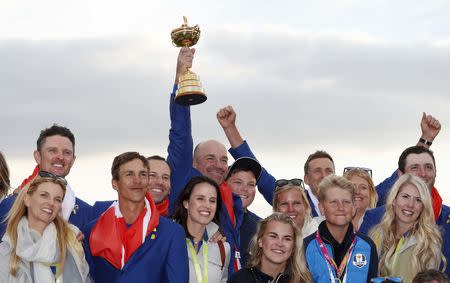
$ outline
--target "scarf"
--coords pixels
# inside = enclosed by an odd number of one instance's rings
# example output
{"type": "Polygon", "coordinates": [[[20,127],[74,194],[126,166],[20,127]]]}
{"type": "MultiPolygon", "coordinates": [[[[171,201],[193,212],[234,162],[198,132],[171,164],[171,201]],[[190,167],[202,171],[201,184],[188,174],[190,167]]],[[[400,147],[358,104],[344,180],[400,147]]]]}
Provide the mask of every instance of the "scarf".
{"type": "Polygon", "coordinates": [[[442,207],[442,203],[443,203],[442,199],[439,194],[436,188],[434,186],[431,191],[432,205],[434,213],[435,219],[437,221],[440,215],[442,207]]]}
{"type": "Polygon", "coordinates": [[[233,227],[235,227],[234,207],[234,203],[232,194],[232,190],[229,188],[228,184],[224,181],[219,185],[222,201],[224,203],[228,213],[228,215],[232,223],[233,227]]]}
{"type": "MultiPolygon", "coordinates": [[[[66,188],[65,197],[64,197],[61,209],[61,213],[62,217],[66,220],[69,220],[70,217],[75,208],[76,204],[76,199],[75,194],[73,190],[69,184],[67,184],[66,188]]],[[[36,165],[35,169],[34,169],[32,174],[24,180],[18,188],[18,190],[20,190],[24,188],[28,188],[31,184],[36,178],[40,178],[38,174],[40,170],[40,169],[39,165],[36,165]]]]}
{"type": "Polygon", "coordinates": [[[157,210],[158,210],[160,215],[166,217],[169,215],[169,201],[167,196],[161,203],[157,204],[156,205],[157,210]]]}
{"type": "Polygon", "coordinates": [[[92,255],[101,257],[110,263],[117,269],[122,269],[133,254],[144,242],[146,238],[151,232],[155,230],[159,223],[159,213],[149,193],[146,193],[144,200],[146,206],[131,226],[128,226],[123,217],[119,207],[119,202],[115,201],[102,215],[94,226],[90,235],[89,242],[92,255]]]}
{"type": "MultiPolygon", "coordinates": [[[[22,260],[33,264],[34,275],[34,282],[55,282],[55,276],[49,266],[59,263],[60,259],[57,237],[57,232],[53,222],[48,225],[43,232],[42,236],[36,231],[28,227],[28,222],[25,216],[19,221],[17,229],[18,235],[17,242],[16,253],[22,260]]],[[[2,240],[11,245],[11,239],[5,234],[2,240]]]]}

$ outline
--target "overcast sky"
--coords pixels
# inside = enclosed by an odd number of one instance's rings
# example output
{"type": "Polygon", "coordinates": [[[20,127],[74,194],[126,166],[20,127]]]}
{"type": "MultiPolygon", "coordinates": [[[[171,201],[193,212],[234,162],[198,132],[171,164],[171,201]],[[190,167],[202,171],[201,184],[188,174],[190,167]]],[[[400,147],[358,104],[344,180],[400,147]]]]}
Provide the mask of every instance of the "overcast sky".
{"type": "MultiPolygon", "coordinates": [[[[63,1],[52,0],[28,1],[0,0],[0,85],[2,133],[0,149],[7,157],[14,187],[30,174],[35,164],[32,155],[40,130],[56,123],[69,127],[75,133],[77,159],[68,179],[79,196],[89,202],[116,197],[110,185],[110,168],[113,158],[124,151],[136,150],[145,155],[159,154],[166,156],[169,126],[168,100],[173,84],[178,49],[171,45],[170,31],[181,25],[183,15],[187,16],[190,24],[198,24],[202,30],[192,70],[200,75],[208,97],[206,103],[192,107],[194,143],[215,137],[226,144],[226,139],[215,117],[216,112],[223,106],[232,105],[238,113],[237,122],[242,134],[264,166],[278,178],[303,177],[303,165],[308,154],[318,149],[324,149],[333,155],[338,173],[348,164],[372,167],[376,184],[394,171],[399,154],[405,147],[415,144],[420,136],[420,120],[423,110],[441,120],[443,127],[432,148],[435,152],[437,164],[437,187],[446,203],[450,205],[450,160],[450,78],[450,1],[428,1],[234,1],[63,1]]],[[[271,210],[259,197],[252,208],[263,216],[271,210]]]]}

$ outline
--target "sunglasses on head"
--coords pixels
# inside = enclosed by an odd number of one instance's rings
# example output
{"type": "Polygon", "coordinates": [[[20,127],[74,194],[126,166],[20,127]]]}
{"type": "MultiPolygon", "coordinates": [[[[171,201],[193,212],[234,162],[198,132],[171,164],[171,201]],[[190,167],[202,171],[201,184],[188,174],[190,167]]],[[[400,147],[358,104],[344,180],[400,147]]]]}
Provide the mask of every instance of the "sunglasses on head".
{"type": "Polygon", "coordinates": [[[280,179],[275,182],[276,187],[282,187],[289,184],[296,186],[301,186],[304,190],[304,184],[303,180],[298,178],[293,178],[295,179],[286,180],[288,179],[280,179]]]}
{"type": "Polygon", "coordinates": [[[43,178],[50,178],[61,181],[64,185],[67,185],[67,182],[64,177],[58,176],[50,172],[46,171],[39,171],[39,176],[43,178]]]}
{"type": "Polygon", "coordinates": [[[399,277],[376,277],[371,279],[371,283],[402,283],[403,281],[403,279],[399,277]]]}
{"type": "Polygon", "coordinates": [[[372,169],[364,167],[345,167],[343,172],[344,174],[349,171],[354,170],[361,170],[365,172],[372,178],[372,169]]]}

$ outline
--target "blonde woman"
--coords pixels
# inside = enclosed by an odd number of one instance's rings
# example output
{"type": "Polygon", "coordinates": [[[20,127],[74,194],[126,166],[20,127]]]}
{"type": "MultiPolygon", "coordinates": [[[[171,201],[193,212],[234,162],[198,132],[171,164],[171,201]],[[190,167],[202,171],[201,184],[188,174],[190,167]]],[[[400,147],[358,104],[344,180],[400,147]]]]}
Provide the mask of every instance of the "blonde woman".
{"type": "Polygon", "coordinates": [[[358,167],[345,167],[343,177],[345,178],[355,185],[355,203],[356,213],[352,221],[353,226],[355,230],[358,230],[361,225],[363,221],[364,216],[367,209],[375,208],[378,200],[378,195],[374,184],[372,180],[372,170],[368,168],[358,167]]]}
{"type": "Polygon", "coordinates": [[[303,244],[298,227],[290,217],[282,213],[274,213],[259,223],[256,234],[252,240],[251,245],[251,257],[247,267],[240,270],[233,274],[230,278],[229,283],[257,283],[262,282],[293,283],[308,283],[312,282],[311,275],[305,263],[303,244]]]}
{"type": "Polygon", "coordinates": [[[402,277],[405,282],[411,282],[416,274],[431,268],[438,269],[443,262],[443,268],[445,268],[446,262],[441,250],[442,240],[440,232],[435,223],[431,201],[430,192],[426,184],[418,177],[406,173],[399,178],[392,188],[388,196],[386,203],[386,211],[380,223],[373,228],[369,234],[376,244],[379,257],[379,268],[381,276],[395,276],[402,277]]]}
{"type": "Polygon", "coordinates": [[[8,216],[8,222],[6,232],[0,245],[0,282],[77,282],[90,282],[88,275],[89,269],[84,257],[83,248],[76,238],[76,228],[65,221],[60,215],[62,202],[65,194],[66,184],[64,178],[56,177],[36,178],[29,188],[21,190],[8,216]]]}
{"type": "Polygon", "coordinates": [[[318,223],[311,217],[311,208],[306,196],[303,180],[299,179],[293,179],[289,180],[281,179],[276,181],[276,186],[273,198],[273,212],[281,212],[291,217],[301,232],[302,238],[304,238],[315,232],[318,227],[318,223]]]}

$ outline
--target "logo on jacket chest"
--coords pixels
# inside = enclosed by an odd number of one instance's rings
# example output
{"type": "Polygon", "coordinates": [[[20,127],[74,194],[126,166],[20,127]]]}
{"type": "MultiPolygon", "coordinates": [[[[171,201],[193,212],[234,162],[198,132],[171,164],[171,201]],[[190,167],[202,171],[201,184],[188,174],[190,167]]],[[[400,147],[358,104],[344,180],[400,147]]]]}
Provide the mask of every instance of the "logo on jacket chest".
{"type": "Polygon", "coordinates": [[[367,265],[367,260],[365,255],[361,253],[356,253],[353,257],[352,261],[353,265],[359,268],[361,268],[366,265],[367,265]]]}

